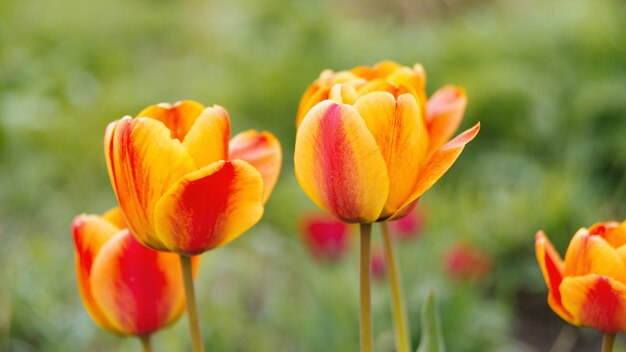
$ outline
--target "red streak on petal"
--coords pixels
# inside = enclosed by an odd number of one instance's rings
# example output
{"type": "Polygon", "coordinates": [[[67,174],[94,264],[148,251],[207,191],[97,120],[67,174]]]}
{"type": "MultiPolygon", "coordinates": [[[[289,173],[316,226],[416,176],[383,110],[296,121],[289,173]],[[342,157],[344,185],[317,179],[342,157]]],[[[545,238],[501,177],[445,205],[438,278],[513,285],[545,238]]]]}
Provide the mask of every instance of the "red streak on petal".
{"type": "MultiPolygon", "coordinates": [[[[133,144],[133,127],[135,120],[131,120],[124,123],[115,130],[116,134],[114,137],[114,143],[118,142],[117,151],[115,147],[111,151],[112,159],[116,160],[113,153],[118,152],[117,157],[119,158],[121,166],[126,169],[128,179],[126,181],[126,185],[133,188],[138,202],[144,210],[147,208],[147,201],[144,196],[148,192],[142,192],[139,188],[139,180],[143,180],[143,176],[137,164],[140,158],[138,156],[135,149],[131,147],[133,144]]],[[[123,196],[118,199],[123,210],[126,200],[123,196]]]]}
{"type": "Polygon", "coordinates": [[[181,206],[187,209],[184,213],[190,215],[188,219],[189,223],[188,227],[182,233],[186,233],[187,238],[182,239],[185,243],[182,248],[198,248],[203,250],[214,247],[222,241],[222,237],[216,237],[224,232],[220,230],[223,225],[219,220],[227,207],[231,191],[232,181],[236,178],[234,166],[231,162],[225,162],[221,170],[208,177],[204,177],[189,183],[181,196],[182,202],[181,206]],[[218,188],[214,185],[220,185],[218,188]]]}
{"type": "Polygon", "coordinates": [[[607,278],[603,277],[599,277],[592,287],[588,290],[586,298],[581,308],[581,323],[587,326],[593,327],[607,333],[613,333],[621,330],[624,318],[619,315],[624,311],[621,293],[613,289],[607,278]]]}
{"type": "Polygon", "coordinates": [[[159,252],[151,250],[143,246],[131,235],[127,235],[124,240],[125,250],[121,251],[118,260],[120,280],[117,284],[117,292],[125,292],[116,297],[116,313],[126,326],[134,327],[134,334],[139,335],[156,331],[164,325],[171,311],[173,303],[170,296],[167,278],[157,265],[159,252]]]}
{"type": "Polygon", "coordinates": [[[351,187],[351,182],[357,182],[359,181],[350,179],[350,174],[346,172],[351,166],[346,164],[347,161],[355,159],[351,155],[353,152],[351,147],[346,141],[346,137],[341,115],[341,110],[339,104],[333,104],[329,106],[320,122],[319,138],[321,139],[321,147],[317,154],[323,168],[321,181],[324,193],[332,212],[343,217],[345,221],[352,222],[359,218],[358,210],[353,208],[354,202],[357,198],[354,187],[351,187]]]}
{"type": "Polygon", "coordinates": [[[557,303],[562,306],[561,294],[559,288],[563,279],[562,275],[553,259],[549,254],[547,247],[544,251],[545,263],[550,283],[549,294],[552,295],[557,303]]]}

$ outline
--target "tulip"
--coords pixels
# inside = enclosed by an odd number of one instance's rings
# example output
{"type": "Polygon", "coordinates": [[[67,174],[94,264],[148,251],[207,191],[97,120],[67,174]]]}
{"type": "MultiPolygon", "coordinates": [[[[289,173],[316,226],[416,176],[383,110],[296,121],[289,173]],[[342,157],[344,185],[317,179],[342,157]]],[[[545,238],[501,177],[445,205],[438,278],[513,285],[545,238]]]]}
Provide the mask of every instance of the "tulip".
{"type": "MultiPolygon", "coordinates": [[[[449,141],[454,132],[460,125],[466,105],[466,96],[462,87],[446,86],[438,90],[428,99],[425,90],[426,75],[422,66],[406,67],[386,60],[372,67],[362,66],[345,71],[334,72],[326,69],[305,92],[300,102],[296,119],[297,131],[294,158],[296,176],[304,192],[320,207],[328,211],[344,222],[361,224],[361,254],[369,257],[368,249],[371,223],[399,219],[415,208],[417,201],[454,163],[467,143],[475,137],[480,127],[479,123],[449,141]]],[[[402,343],[396,343],[399,352],[409,352],[408,330],[402,318],[397,318],[396,323],[403,330],[402,343]]],[[[397,274],[389,274],[393,289],[398,291],[397,274]]],[[[371,338],[361,342],[362,350],[371,351],[371,338]]],[[[369,271],[369,259],[360,261],[362,270],[369,271]]],[[[364,321],[365,327],[361,337],[371,328],[371,321],[364,321]]],[[[394,255],[386,257],[388,261],[395,261],[394,255]]],[[[396,270],[396,265],[390,265],[390,272],[396,270]]],[[[366,278],[370,275],[364,272],[361,277],[366,278]]]]}
{"type": "Polygon", "coordinates": [[[300,226],[301,230],[301,238],[313,257],[319,261],[332,262],[340,260],[347,252],[349,248],[349,241],[350,229],[349,225],[340,221],[333,217],[322,214],[313,214],[302,217],[300,226]]]}
{"type": "Polygon", "coordinates": [[[134,118],[127,116],[110,124],[105,133],[104,148],[110,179],[128,227],[139,242],[155,250],[179,253],[182,265],[190,327],[195,351],[203,351],[191,274],[190,257],[226,244],[234,240],[259,221],[279,174],[282,156],[279,142],[271,133],[251,130],[238,134],[230,142],[230,119],[226,110],[220,106],[206,107],[194,101],[183,101],[172,104],[163,103],[146,108],[134,118]]]}
{"type": "Polygon", "coordinates": [[[268,132],[247,131],[237,135],[229,143],[230,121],[227,111],[219,106],[207,107],[193,101],[183,101],[175,104],[160,104],[148,107],[133,118],[128,116],[112,123],[107,128],[104,146],[110,179],[127,222],[132,232],[141,243],[156,250],[169,251],[188,256],[199,254],[232,241],[260,220],[264,204],[268,199],[278,177],[281,161],[280,145],[276,138],[268,132]]]}
{"type": "Polygon", "coordinates": [[[536,234],[535,250],[538,262],[549,290],[548,297],[548,304],[556,314],[569,323],[578,326],[590,327],[605,333],[604,350],[610,351],[616,331],[626,330],[626,221],[621,224],[614,222],[598,223],[588,228],[581,228],[572,238],[563,261],[542,230],[536,234]]]}
{"type": "Polygon", "coordinates": [[[75,264],[78,280],[78,285],[83,303],[95,323],[102,328],[117,335],[128,335],[140,337],[143,344],[149,344],[149,336],[160,329],[173,323],[181,316],[185,307],[184,295],[180,264],[176,254],[154,251],[139,244],[126,227],[118,207],[102,215],[78,215],[71,224],[75,248],[75,264]]]}
{"type": "Polygon", "coordinates": [[[453,86],[447,86],[439,90],[427,101],[424,94],[425,75],[421,65],[416,65],[413,69],[390,62],[382,62],[373,67],[361,67],[336,73],[326,70],[309,88],[301,100],[297,118],[298,127],[294,157],[296,176],[305,193],[320,207],[329,211],[347,223],[369,223],[400,218],[414,208],[418,198],[434,184],[454,163],[467,143],[479,132],[479,123],[448,142],[448,140],[461,122],[466,102],[464,89],[453,86]]]}
{"type": "Polygon", "coordinates": [[[472,280],[479,281],[483,279],[489,272],[492,266],[491,258],[485,253],[468,243],[460,243],[452,245],[445,256],[445,268],[449,276],[453,279],[461,281],[467,280],[472,281],[472,280]]]}

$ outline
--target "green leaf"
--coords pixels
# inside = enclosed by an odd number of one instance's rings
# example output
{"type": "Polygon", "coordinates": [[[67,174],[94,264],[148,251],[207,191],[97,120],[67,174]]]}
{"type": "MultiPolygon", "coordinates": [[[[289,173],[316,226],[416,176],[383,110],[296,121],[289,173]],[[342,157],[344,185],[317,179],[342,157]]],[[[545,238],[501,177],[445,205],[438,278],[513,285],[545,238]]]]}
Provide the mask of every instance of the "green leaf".
{"type": "Polygon", "coordinates": [[[445,352],[445,347],[441,329],[434,291],[431,290],[428,294],[423,305],[421,317],[421,340],[417,352],[445,352]]]}

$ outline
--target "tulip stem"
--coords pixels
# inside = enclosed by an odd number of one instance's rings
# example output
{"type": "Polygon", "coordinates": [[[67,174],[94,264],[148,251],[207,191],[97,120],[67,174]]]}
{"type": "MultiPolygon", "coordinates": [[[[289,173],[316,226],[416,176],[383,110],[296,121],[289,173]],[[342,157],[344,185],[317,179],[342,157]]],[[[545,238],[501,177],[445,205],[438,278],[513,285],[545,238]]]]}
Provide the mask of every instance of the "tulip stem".
{"type": "Polygon", "coordinates": [[[192,339],[193,351],[196,352],[203,352],[204,350],[200,326],[197,311],[192,271],[191,257],[182,255],[180,255],[180,259],[183,277],[185,291],[186,305],[188,316],[189,327],[192,339]]]}
{"type": "Polygon", "coordinates": [[[616,334],[614,333],[605,333],[604,336],[602,346],[602,352],[612,352],[616,334]]]}
{"type": "Polygon", "coordinates": [[[387,222],[381,222],[383,244],[388,272],[389,284],[391,289],[392,311],[394,321],[396,344],[396,350],[399,352],[409,352],[411,351],[405,305],[402,287],[402,282],[396,257],[394,251],[394,247],[390,236],[387,222]]]}
{"type": "Polygon", "coordinates": [[[143,348],[143,352],[153,352],[151,340],[151,335],[147,334],[149,335],[143,335],[139,337],[140,341],[143,348]]]}
{"type": "Polygon", "coordinates": [[[371,300],[371,234],[372,224],[360,224],[360,306],[360,342],[361,352],[371,352],[373,344],[372,327],[371,300]]]}

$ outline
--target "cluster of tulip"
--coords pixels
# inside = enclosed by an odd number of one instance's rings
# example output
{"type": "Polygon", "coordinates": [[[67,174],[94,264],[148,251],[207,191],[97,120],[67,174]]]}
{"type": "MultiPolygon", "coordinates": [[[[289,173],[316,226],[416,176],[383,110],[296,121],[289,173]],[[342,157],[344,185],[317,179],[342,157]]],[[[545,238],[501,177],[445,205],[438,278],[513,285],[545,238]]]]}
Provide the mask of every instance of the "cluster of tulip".
{"type": "Polygon", "coordinates": [[[308,89],[301,100],[297,115],[297,130],[294,159],[296,177],[304,191],[316,204],[344,222],[360,224],[360,343],[362,352],[373,350],[370,289],[371,267],[371,227],[374,222],[381,223],[383,247],[387,273],[390,282],[397,351],[404,352],[411,350],[406,316],[398,267],[387,225],[388,221],[402,218],[414,209],[419,199],[454,163],[467,143],[475,137],[480,128],[478,124],[449,141],[461,122],[466,104],[466,97],[463,89],[453,86],[442,87],[428,99],[425,90],[426,77],[422,66],[404,67],[391,62],[382,62],[372,67],[361,66],[348,71],[333,72],[326,69],[308,89]]]}
{"type": "Polygon", "coordinates": [[[220,106],[207,107],[192,101],[183,101],[175,104],[160,104],[146,108],[134,118],[125,117],[110,124],[105,132],[104,151],[109,174],[119,205],[102,216],[81,214],[75,218],[72,228],[74,237],[77,275],[82,299],[93,320],[100,326],[116,334],[138,336],[147,350],[151,350],[149,335],[179,318],[186,305],[195,352],[203,350],[192,280],[198,266],[199,254],[226,244],[238,237],[260,220],[267,201],[277,180],[281,165],[281,149],[278,141],[270,132],[245,131],[230,139],[230,122],[228,112],[220,106]]]}
{"type": "MultiPolygon", "coordinates": [[[[281,165],[281,148],[276,138],[268,132],[246,131],[229,140],[230,122],[228,112],[220,106],[206,107],[192,101],[149,106],[134,118],[128,116],[110,124],[105,132],[104,151],[110,179],[120,206],[101,216],[80,214],[73,222],[77,272],[81,296],[88,311],[98,325],[116,334],[138,336],[149,351],[151,333],[177,320],[186,305],[194,351],[203,351],[203,346],[193,284],[201,253],[229,243],[258,222],[278,177],[281,165]]],[[[305,193],[317,204],[343,222],[361,224],[361,310],[360,319],[361,350],[372,350],[372,330],[370,300],[371,269],[387,268],[392,288],[398,351],[409,351],[408,333],[397,265],[387,227],[383,225],[384,259],[370,260],[371,223],[401,219],[414,209],[419,197],[449,169],[469,141],[478,133],[479,124],[448,142],[462,120],[466,102],[464,90],[453,86],[443,87],[427,100],[425,89],[425,73],[420,65],[410,68],[386,61],[371,67],[364,66],[341,72],[324,71],[305,93],[297,112],[297,134],[294,158],[296,176],[305,193]]],[[[339,255],[345,245],[340,238],[346,224],[335,225],[340,237],[328,243],[339,255]]]]}
{"type": "MultiPolygon", "coordinates": [[[[103,215],[78,215],[72,225],[80,295],[91,317],[101,327],[116,334],[138,336],[146,350],[151,350],[149,335],[175,321],[186,308],[194,351],[204,351],[193,284],[202,253],[232,242],[259,221],[280,173],[282,157],[279,141],[269,132],[245,131],[230,139],[230,117],[221,106],[206,107],[192,100],[151,106],[133,118],[128,116],[111,123],[105,132],[104,153],[109,174],[119,205],[103,215]]],[[[372,351],[370,284],[371,272],[383,267],[390,282],[397,351],[409,352],[411,348],[400,278],[393,242],[387,223],[409,215],[422,195],[452,166],[466,145],[479,133],[479,124],[450,139],[461,123],[467,101],[463,88],[446,85],[428,98],[425,91],[426,77],[422,66],[406,67],[387,60],[372,67],[363,66],[344,71],[323,71],[303,95],[296,116],[297,131],[294,156],[295,174],[304,192],[320,207],[342,222],[319,222],[309,226],[311,235],[307,239],[316,258],[333,260],[345,252],[347,223],[360,225],[360,343],[362,352],[372,351]],[[372,261],[371,232],[374,222],[380,222],[384,255],[372,261]],[[314,235],[321,230],[335,235],[321,238],[314,235]]],[[[564,263],[541,232],[536,237],[537,257],[550,290],[548,302],[558,315],[572,324],[596,327],[610,337],[626,326],[626,224],[606,223],[583,229],[574,237],[564,263]]],[[[475,266],[477,259],[485,269],[491,264],[466,248],[453,255],[456,267],[475,266]]]]}

